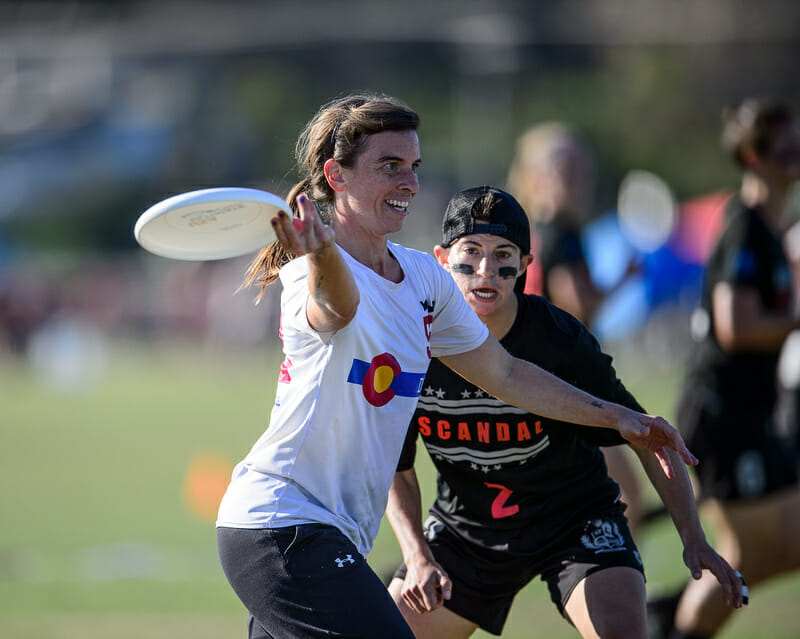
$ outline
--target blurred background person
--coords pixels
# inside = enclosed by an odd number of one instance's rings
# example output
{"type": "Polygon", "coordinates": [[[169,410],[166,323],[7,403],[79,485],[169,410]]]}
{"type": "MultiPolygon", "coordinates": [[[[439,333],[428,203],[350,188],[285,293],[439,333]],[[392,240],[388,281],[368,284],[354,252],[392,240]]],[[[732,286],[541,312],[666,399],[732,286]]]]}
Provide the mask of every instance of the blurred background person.
{"type": "MultiPolygon", "coordinates": [[[[789,106],[770,99],[749,99],[723,115],[722,143],[742,171],[740,191],[730,202],[725,213],[725,227],[707,264],[700,306],[692,315],[691,330],[695,343],[678,409],[678,423],[689,445],[701,459],[696,471],[704,511],[714,528],[718,549],[752,586],[800,567],[800,492],[794,450],[778,437],[772,416],[776,398],[776,370],[780,348],[786,336],[800,325],[797,313],[792,309],[790,271],[780,242],[786,225],[788,193],[800,177],[800,128],[789,106]]],[[[713,581],[705,578],[688,584],[673,601],[677,607],[672,630],[661,629],[670,639],[711,637],[719,631],[730,615],[716,600],[720,591],[713,581]]]]}
{"type": "Polygon", "coordinates": [[[572,129],[559,122],[547,122],[532,127],[522,134],[517,143],[516,154],[509,169],[508,188],[522,204],[531,219],[532,234],[535,240],[533,248],[538,272],[532,278],[529,270],[526,292],[539,293],[589,326],[604,297],[604,293],[595,286],[587,264],[581,238],[582,228],[587,221],[594,188],[594,160],[587,146],[572,129]]]}
{"type": "MultiPolygon", "coordinates": [[[[518,200],[530,218],[534,260],[528,268],[524,286],[524,293],[541,295],[576,318],[589,328],[603,301],[627,279],[622,277],[613,290],[604,291],[594,283],[586,258],[581,236],[584,225],[589,221],[595,185],[595,160],[588,146],[575,130],[560,122],[546,122],[531,127],[519,137],[507,180],[508,189],[518,200]]],[[[610,475],[620,484],[624,501],[628,507],[626,513],[631,529],[635,533],[641,521],[644,509],[639,477],[624,447],[607,447],[602,449],[610,475]]],[[[632,262],[625,275],[637,272],[636,264],[632,262]]]]}

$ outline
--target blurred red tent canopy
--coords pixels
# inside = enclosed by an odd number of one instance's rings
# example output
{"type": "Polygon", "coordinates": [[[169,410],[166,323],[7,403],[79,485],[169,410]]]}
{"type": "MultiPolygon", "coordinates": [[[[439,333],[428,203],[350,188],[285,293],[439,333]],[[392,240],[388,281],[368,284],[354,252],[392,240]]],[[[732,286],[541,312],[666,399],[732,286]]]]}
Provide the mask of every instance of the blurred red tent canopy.
{"type": "Polygon", "coordinates": [[[681,202],[679,220],[672,244],[673,249],[677,257],[688,263],[704,265],[709,257],[711,252],[724,224],[724,210],[733,193],[729,191],[718,191],[681,202]]]}

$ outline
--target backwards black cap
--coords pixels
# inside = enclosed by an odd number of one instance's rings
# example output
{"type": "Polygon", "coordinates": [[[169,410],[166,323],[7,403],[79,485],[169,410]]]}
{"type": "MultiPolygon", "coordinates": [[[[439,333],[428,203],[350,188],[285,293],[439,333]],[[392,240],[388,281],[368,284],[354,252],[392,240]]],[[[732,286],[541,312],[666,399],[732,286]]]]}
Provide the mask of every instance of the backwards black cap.
{"type": "Polygon", "coordinates": [[[530,253],[530,227],[527,215],[520,205],[510,194],[491,186],[482,186],[461,191],[455,194],[448,203],[443,222],[443,234],[442,245],[447,247],[462,236],[480,233],[486,233],[503,237],[519,246],[524,256],[530,253]]]}

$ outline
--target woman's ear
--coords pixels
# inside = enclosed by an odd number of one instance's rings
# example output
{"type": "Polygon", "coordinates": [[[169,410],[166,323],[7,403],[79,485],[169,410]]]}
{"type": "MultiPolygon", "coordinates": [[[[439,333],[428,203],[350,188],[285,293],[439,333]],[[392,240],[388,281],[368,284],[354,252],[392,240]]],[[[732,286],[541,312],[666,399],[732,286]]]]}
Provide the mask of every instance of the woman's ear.
{"type": "Polygon", "coordinates": [[[344,176],[343,168],[339,162],[331,158],[326,161],[323,168],[326,179],[330,187],[337,192],[342,192],[346,190],[346,182],[344,176]]]}
{"type": "Polygon", "coordinates": [[[436,245],[434,248],[434,254],[440,265],[448,269],[449,265],[449,248],[445,247],[441,245],[436,245]]]}

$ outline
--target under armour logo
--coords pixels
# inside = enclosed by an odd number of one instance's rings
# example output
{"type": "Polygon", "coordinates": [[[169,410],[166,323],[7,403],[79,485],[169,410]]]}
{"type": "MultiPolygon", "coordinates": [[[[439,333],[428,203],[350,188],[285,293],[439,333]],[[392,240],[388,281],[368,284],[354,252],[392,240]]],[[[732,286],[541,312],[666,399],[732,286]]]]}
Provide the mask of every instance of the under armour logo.
{"type": "Polygon", "coordinates": [[[345,558],[344,559],[338,558],[335,559],[335,563],[336,562],[338,567],[341,568],[343,567],[345,563],[355,563],[355,560],[353,559],[351,554],[347,554],[345,558]]]}
{"type": "Polygon", "coordinates": [[[432,301],[424,300],[426,301],[420,301],[420,303],[423,309],[427,312],[432,313],[434,312],[435,305],[435,301],[436,300],[432,301]]]}

